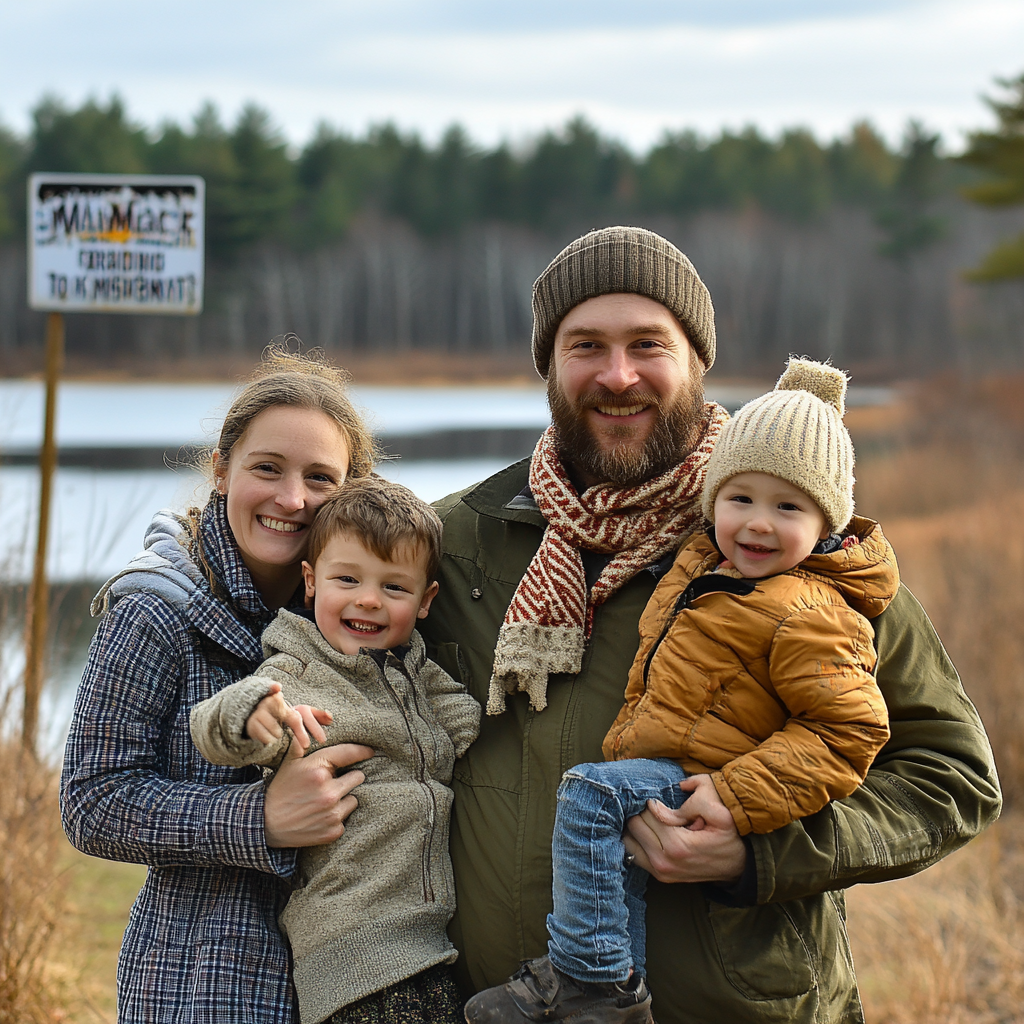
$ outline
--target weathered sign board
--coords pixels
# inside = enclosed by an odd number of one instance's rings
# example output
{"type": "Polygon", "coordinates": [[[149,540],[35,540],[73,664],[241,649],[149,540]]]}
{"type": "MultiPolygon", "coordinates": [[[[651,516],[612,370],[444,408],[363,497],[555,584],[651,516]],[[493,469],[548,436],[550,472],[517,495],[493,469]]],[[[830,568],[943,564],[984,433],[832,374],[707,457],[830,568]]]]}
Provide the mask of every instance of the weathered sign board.
{"type": "Polygon", "coordinates": [[[36,173],[29,178],[28,252],[28,302],[32,309],[65,312],[82,312],[166,314],[197,314],[202,311],[204,271],[204,181],[201,177],[36,173]]]}

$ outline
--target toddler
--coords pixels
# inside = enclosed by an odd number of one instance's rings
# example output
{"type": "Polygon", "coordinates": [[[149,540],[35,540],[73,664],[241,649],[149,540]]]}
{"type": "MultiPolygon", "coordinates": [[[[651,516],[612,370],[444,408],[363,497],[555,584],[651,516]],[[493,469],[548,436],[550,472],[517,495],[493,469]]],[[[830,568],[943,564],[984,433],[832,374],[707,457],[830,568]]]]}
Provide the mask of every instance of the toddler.
{"type": "Polygon", "coordinates": [[[375,476],[349,482],[320,509],[309,533],[308,561],[302,563],[307,612],[282,610],[262,635],[266,660],[252,676],[231,685],[192,709],[190,726],[194,743],[207,759],[218,764],[276,766],[310,746],[310,735],[322,744],[357,742],[373,747],[376,755],[360,766],[367,779],[357,789],[358,805],[336,843],[299,850],[295,887],[279,919],[291,945],[301,1024],[354,1024],[365,1020],[459,1022],[461,1002],[448,966],[458,956],[444,931],[456,905],[448,839],[453,764],[478,734],[480,707],[464,688],[425,656],[424,643],[414,628],[436,596],[442,525],[433,510],[405,488],[375,476]]]}
{"type": "MultiPolygon", "coordinates": [[[[592,1024],[650,1022],[651,997],[644,980],[646,873],[624,856],[622,834],[628,820],[655,799],[677,810],[686,798],[679,784],[688,775],[706,775],[742,834],[771,832],[849,794],[860,784],[889,733],[886,707],[872,675],[876,658],[870,619],[884,611],[900,582],[894,556],[877,523],[853,516],[853,448],[843,422],[846,375],[831,366],[792,358],[774,391],[751,402],[725,425],[708,464],[702,509],[713,527],[687,544],[659,584],[640,621],[641,643],[628,680],[625,703],[604,741],[605,763],[580,765],[566,772],[559,790],[553,842],[553,913],[548,917],[549,955],[526,963],[509,982],[476,995],[465,1008],[469,1023],[585,1019],[592,1024]]],[[[703,788],[698,786],[688,808],[689,827],[699,827],[703,788]]]]}

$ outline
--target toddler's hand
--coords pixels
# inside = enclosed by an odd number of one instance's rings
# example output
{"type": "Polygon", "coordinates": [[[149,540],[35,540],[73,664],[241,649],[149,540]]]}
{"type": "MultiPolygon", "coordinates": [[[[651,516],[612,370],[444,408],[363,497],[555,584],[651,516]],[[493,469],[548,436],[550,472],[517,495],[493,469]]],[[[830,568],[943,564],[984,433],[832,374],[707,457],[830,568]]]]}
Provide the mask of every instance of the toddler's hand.
{"type": "MultiPolygon", "coordinates": [[[[307,704],[300,704],[293,707],[293,713],[299,716],[297,727],[290,719],[286,722],[296,736],[303,732],[320,744],[325,744],[327,737],[322,726],[330,724],[333,720],[333,715],[329,711],[313,707],[307,704]]],[[[303,745],[303,749],[308,748],[309,744],[308,739],[303,745]]]]}
{"type": "MultiPolygon", "coordinates": [[[[281,695],[281,684],[276,682],[271,684],[269,693],[257,705],[246,721],[245,733],[250,739],[263,744],[269,744],[283,736],[283,725],[291,723],[287,721],[294,710],[281,695]]],[[[305,746],[309,745],[307,736],[305,746]]]]}
{"type": "Polygon", "coordinates": [[[248,737],[262,744],[269,744],[283,736],[283,727],[287,726],[291,731],[300,750],[305,751],[311,744],[310,734],[319,743],[326,742],[326,736],[321,726],[332,722],[332,713],[306,705],[292,706],[281,696],[281,685],[275,682],[270,685],[270,692],[258,704],[246,722],[245,732],[248,737]]]}

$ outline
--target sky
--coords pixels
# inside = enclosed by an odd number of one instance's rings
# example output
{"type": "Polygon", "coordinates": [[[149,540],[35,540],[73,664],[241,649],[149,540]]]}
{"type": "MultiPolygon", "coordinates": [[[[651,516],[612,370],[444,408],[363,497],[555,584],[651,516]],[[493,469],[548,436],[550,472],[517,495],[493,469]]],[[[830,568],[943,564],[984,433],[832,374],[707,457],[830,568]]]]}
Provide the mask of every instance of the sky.
{"type": "Polygon", "coordinates": [[[229,124],[248,100],[266,108],[289,141],[300,147],[322,121],[356,134],[385,119],[434,141],[453,121],[462,124],[478,144],[520,143],[579,114],[640,153],[667,131],[691,128],[707,136],[753,124],[772,136],[785,127],[809,127],[822,141],[843,134],[857,119],[868,119],[894,142],[912,116],[942,134],[948,151],[961,149],[966,132],[994,123],[982,97],[1000,92],[993,79],[1024,73],[1024,4],[1019,0],[288,0],[180,0],[159,4],[109,0],[97,5],[74,0],[0,0],[0,122],[24,134],[32,107],[48,92],[73,105],[119,92],[133,117],[152,127],[169,118],[187,124],[205,99],[214,101],[229,124]]]}

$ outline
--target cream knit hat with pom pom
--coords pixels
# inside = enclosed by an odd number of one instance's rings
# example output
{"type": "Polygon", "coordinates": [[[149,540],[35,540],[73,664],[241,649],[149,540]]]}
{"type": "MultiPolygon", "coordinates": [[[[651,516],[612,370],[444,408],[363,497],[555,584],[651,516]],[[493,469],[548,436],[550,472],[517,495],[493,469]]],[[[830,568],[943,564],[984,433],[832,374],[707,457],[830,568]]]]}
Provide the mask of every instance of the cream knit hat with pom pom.
{"type": "Polygon", "coordinates": [[[763,472],[790,482],[811,497],[823,511],[831,532],[842,532],[853,514],[854,454],[851,439],[843,423],[847,377],[843,371],[826,364],[792,357],[773,391],[749,402],[724,426],[709,460],[703,499],[703,514],[713,522],[715,498],[724,481],[744,472],[763,472]]]}

